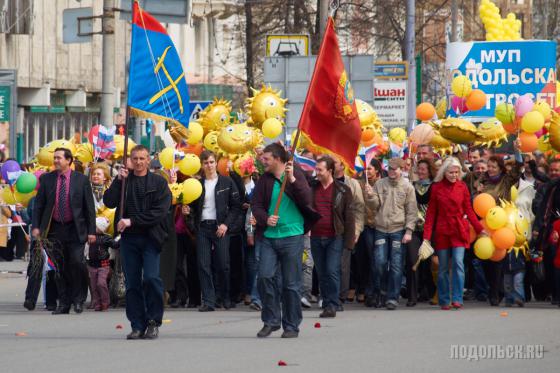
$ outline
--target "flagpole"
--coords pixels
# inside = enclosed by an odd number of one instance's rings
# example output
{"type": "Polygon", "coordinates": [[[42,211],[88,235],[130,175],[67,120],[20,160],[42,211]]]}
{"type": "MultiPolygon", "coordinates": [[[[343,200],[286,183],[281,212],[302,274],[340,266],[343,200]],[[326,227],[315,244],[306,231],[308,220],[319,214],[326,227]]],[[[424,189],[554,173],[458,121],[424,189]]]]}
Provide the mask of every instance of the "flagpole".
{"type": "MultiPolygon", "coordinates": [[[[123,165],[122,167],[127,167],[128,155],[128,126],[130,115],[130,110],[127,104],[125,121],[124,128],[124,138],[123,155],[122,159],[123,165]]],[[[119,216],[119,220],[123,218],[124,208],[125,203],[126,189],[126,178],[121,179],[121,192],[120,201],[119,216]]]]}
{"type": "MultiPolygon", "coordinates": [[[[279,208],[285,191],[287,179],[288,178],[284,177],[276,203],[273,215],[278,217],[279,208]]],[[[328,28],[328,23],[332,20],[340,4],[339,0],[333,0],[329,5],[329,16],[327,19],[327,26],[328,28]]],[[[293,150],[290,155],[288,162],[293,162],[294,154],[297,149],[298,142],[300,137],[301,130],[300,129],[300,122],[298,125],[294,141],[292,147],[293,150]]],[[[316,70],[314,69],[310,84],[308,91],[308,93],[311,88],[311,84],[313,84],[316,70]]],[[[320,56],[323,48],[324,40],[326,33],[323,36],[323,40],[321,44],[318,56],[320,56]]],[[[308,102],[307,96],[304,104],[303,113],[308,102]]],[[[300,120],[301,123],[301,117],[300,120]]]]}

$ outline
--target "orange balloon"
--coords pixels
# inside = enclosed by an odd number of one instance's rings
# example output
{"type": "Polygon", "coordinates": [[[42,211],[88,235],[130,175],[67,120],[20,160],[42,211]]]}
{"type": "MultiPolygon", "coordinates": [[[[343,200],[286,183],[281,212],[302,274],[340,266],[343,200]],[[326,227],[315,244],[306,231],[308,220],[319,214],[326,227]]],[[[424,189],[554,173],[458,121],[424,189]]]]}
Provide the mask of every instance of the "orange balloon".
{"type": "Polygon", "coordinates": [[[490,194],[486,193],[481,193],[474,198],[473,202],[473,206],[474,210],[479,217],[485,218],[488,211],[492,208],[496,206],[496,202],[494,198],[490,194]]]}
{"type": "Polygon", "coordinates": [[[425,102],[417,106],[416,111],[416,118],[422,121],[427,121],[433,118],[436,113],[435,107],[432,104],[425,102]]]}
{"type": "Polygon", "coordinates": [[[519,130],[519,124],[517,120],[514,121],[514,122],[507,124],[502,124],[503,127],[506,132],[510,134],[517,134],[517,133],[519,130]]]}
{"type": "Polygon", "coordinates": [[[518,137],[520,141],[520,145],[519,147],[522,152],[529,153],[534,151],[538,149],[538,139],[536,135],[531,133],[523,132],[521,132],[518,137]]]}
{"type": "Polygon", "coordinates": [[[367,142],[372,141],[375,135],[375,131],[371,128],[366,128],[362,130],[361,141],[363,142],[367,142]]]}
{"type": "Polygon", "coordinates": [[[488,234],[492,235],[495,231],[488,227],[488,225],[486,223],[485,219],[482,219],[479,221],[481,225],[482,225],[484,229],[488,234]]]}
{"type": "Polygon", "coordinates": [[[180,147],[178,150],[182,151],[185,153],[194,154],[198,156],[200,156],[200,155],[203,150],[203,144],[201,143],[196,143],[198,144],[190,145],[186,144],[180,147]]]}
{"type": "Polygon", "coordinates": [[[492,240],[497,250],[498,249],[503,249],[503,250],[511,248],[515,243],[516,238],[514,233],[512,229],[507,227],[503,227],[495,231],[492,235],[492,240]]]}
{"type": "Polygon", "coordinates": [[[467,97],[466,101],[466,105],[469,110],[474,111],[479,110],[485,107],[486,106],[487,98],[485,94],[482,90],[478,89],[475,89],[471,91],[471,92],[467,97]]]}
{"type": "Polygon", "coordinates": [[[506,250],[504,249],[499,249],[496,247],[493,254],[490,258],[491,261],[498,262],[505,258],[506,252],[506,250]]]}
{"type": "Polygon", "coordinates": [[[472,224],[469,224],[470,241],[469,241],[471,244],[476,240],[477,236],[477,234],[472,224]]]}
{"type": "Polygon", "coordinates": [[[226,157],[221,157],[218,162],[217,169],[218,173],[223,176],[229,176],[228,165],[229,159],[226,157]]]}
{"type": "Polygon", "coordinates": [[[372,145],[373,145],[374,141],[374,138],[368,141],[364,142],[361,143],[363,147],[368,147],[372,145]]]}

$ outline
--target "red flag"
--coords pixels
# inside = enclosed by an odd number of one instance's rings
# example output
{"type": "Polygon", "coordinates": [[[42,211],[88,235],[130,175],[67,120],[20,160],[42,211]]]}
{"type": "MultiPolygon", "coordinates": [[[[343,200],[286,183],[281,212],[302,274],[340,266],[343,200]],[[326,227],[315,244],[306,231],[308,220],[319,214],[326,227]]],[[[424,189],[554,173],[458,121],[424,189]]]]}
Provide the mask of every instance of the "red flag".
{"type": "Polygon", "coordinates": [[[353,91],[345,70],[341,55],[332,17],[329,17],[328,22],[318,56],[299,124],[300,130],[317,146],[340,157],[347,167],[354,169],[355,160],[361,137],[361,129],[353,91]]]}

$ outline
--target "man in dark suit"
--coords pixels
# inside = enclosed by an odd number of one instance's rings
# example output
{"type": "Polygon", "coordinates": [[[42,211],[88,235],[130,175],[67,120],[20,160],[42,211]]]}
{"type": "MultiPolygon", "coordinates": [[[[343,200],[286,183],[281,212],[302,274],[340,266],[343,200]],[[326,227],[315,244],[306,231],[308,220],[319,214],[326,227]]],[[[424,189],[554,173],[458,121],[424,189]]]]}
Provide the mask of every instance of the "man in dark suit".
{"type": "Polygon", "coordinates": [[[81,313],[83,309],[83,304],[87,296],[87,270],[84,257],[84,245],[86,241],[91,244],[95,242],[95,210],[91,186],[88,178],[84,175],[70,169],[73,159],[72,153],[67,148],[56,148],[54,154],[54,161],[55,171],[42,175],[40,179],[40,186],[36,197],[32,220],[33,229],[32,234],[35,238],[44,237],[59,244],[60,256],[57,261],[57,270],[56,281],[59,298],[59,304],[53,314],[68,314],[72,303],[76,313],[81,313]]]}

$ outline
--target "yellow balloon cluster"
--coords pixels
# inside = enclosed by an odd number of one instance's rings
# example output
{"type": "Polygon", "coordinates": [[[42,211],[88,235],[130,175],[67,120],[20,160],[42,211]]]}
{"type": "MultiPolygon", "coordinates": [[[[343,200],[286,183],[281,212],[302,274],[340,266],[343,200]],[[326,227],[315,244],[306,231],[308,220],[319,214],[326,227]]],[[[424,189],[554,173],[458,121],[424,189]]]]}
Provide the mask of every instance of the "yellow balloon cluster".
{"type": "Polygon", "coordinates": [[[45,145],[44,147],[40,148],[38,153],[36,156],[38,163],[42,166],[49,167],[53,165],[53,160],[54,152],[56,148],[66,148],[70,150],[74,156],[76,152],[76,146],[69,140],[60,139],[58,140],[54,140],[45,145]]]}
{"type": "Polygon", "coordinates": [[[245,123],[237,124],[230,125],[220,130],[217,136],[217,144],[220,149],[220,153],[226,153],[230,155],[242,154],[253,149],[263,142],[263,137],[260,130],[248,126],[246,122],[245,123]]]}
{"type": "Polygon", "coordinates": [[[493,3],[489,0],[482,0],[478,10],[486,31],[486,41],[506,41],[521,40],[521,28],[522,24],[520,20],[516,19],[515,14],[509,13],[505,19],[501,19],[500,9],[493,3]]]}

